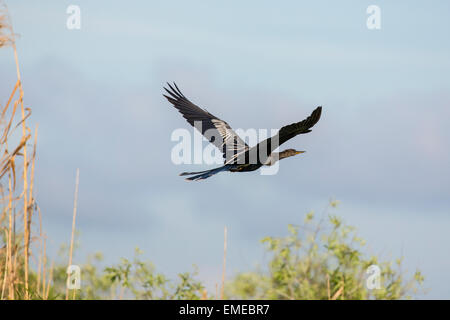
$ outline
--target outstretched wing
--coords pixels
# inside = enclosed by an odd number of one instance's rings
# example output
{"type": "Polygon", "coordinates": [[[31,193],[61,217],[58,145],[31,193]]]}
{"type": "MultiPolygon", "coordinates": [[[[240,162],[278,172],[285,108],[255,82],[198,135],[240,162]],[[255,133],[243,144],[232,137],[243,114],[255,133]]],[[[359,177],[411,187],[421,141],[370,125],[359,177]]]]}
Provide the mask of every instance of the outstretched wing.
{"type": "MultiPolygon", "coordinates": [[[[312,113],[309,117],[302,121],[285,126],[280,129],[276,135],[261,142],[257,145],[255,149],[261,155],[265,153],[267,157],[277,148],[282,144],[297,135],[306,133],[311,132],[311,128],[319,121],[321,115],[322,107],[318,106],[312,113]]],[[[265,159],[260,160],[264,163],[267,160],[265,159]]]]}
{"type": "Polygon", "coordinates": [[[222,152],[225,159],[230,159],[241,153],[246,151],[249,147],[231,128],[226,122],[216,117],[207,111],[190,102],[181,92],[175,83],[173,88],[168,82],[169,89],[164,88],[169,95],[170,96],[164,95],[168,100],[183,116],[187,121],[190,124],[200,131],[202,134],[222,152]]]}
{"type": "Polygon", "coordinates": [[[321,116],[322,107],[320,106],[313,111],[309,117],[302,121],[285,126],[280,129],[278,133],[279,137],[279,145],[289,140],[297,135],[306,133],[311,132],[311,128],[318,122],[321,116]]]}

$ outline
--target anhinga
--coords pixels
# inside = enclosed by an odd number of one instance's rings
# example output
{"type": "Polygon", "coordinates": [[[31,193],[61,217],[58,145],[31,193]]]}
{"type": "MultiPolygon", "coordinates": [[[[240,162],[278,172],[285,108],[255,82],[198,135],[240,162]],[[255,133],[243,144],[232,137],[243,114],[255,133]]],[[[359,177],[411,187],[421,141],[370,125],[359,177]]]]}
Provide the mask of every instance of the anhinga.
{"type": "Polygon", "coordinates": [[[305,152],[292,149],[288,149],[278,153],[274,151],[277,147],[297,135],[310,132],[312,127],[319,121],[321,115],[322,107],[317,107],[305,120],[282,127],[276,135],[259,143],[255,146],[250,148],[231,128],[226,122],[218,118],[189,101],[181,92],[174,82],[174,87],[167,83],[170,89],[164,88],[169,95],[164,95],[192,126],[196,127],[206,138],[223,152],[224,156],[224,166],[205,171],[195,172],[186,172],[179,174],[183,176],[188,175],[193,175],[185,180],[192,181],[206,179],[213,175],[223,171],[238,172],[244,172],[257,170],[264,165],[273,165],[276,161],[305,152]]]}

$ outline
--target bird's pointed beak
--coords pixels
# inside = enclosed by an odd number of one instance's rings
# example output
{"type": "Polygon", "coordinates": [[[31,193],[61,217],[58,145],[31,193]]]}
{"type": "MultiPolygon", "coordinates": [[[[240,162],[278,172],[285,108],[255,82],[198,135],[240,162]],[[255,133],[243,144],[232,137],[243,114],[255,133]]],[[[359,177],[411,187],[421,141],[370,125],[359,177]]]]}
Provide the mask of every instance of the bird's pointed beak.
{"type": "Polygon", "coordinates": [[[307,152],[305,151],[296,151],[295,155],[296,153],[296,155],[301,154],[307,152]]]}

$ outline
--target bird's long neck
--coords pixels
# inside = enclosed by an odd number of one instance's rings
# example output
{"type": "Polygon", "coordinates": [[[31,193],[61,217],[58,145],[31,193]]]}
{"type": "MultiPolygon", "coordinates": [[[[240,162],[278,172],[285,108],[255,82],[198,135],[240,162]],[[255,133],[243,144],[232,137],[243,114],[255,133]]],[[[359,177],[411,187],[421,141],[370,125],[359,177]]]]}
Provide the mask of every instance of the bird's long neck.
{"type": "Polygon", "coordinates": [[[263,164],[269,166],[270,166],[274,164],[279,160],[295,155],[287,150],[280,152],[272,152],[265,163],[263,164]]]}

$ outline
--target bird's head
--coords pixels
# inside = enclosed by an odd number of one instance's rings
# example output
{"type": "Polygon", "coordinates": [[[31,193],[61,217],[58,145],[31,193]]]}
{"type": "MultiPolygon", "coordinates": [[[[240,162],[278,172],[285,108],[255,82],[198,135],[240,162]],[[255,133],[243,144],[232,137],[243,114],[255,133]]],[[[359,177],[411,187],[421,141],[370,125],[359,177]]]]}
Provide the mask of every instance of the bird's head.
{"type": "Polygon", "coordinates": [[[281,159],[289,157],[300,154],[307,152],[305,151],[300,151],[293,149],[287,149],[279,153],[279,159],[281,159]]]}

